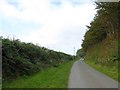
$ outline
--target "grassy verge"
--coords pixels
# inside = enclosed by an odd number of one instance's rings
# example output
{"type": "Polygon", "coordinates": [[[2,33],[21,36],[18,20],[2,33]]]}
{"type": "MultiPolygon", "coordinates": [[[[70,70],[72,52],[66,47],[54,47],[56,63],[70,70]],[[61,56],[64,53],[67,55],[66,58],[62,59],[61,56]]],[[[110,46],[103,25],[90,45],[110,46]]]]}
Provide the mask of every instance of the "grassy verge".
{"type": "Polygon", "coordinates": [[[105,66],[101,66],[100,64],[95,64],[94,62],[90,61],[84,61],[92,67],[106,75],[117,81],[120,81],[120,78],[118,76],[118,68],[117,68],[113,66],[109,67],[105,66]]]}
{"type": "Polygon", "coordinates": [[[3,88],[67,88],[67,86],[70,70],[71,69],[73,62],[74,64],[74,61],[70,61],[68,62],[67,62],[55,68],[54,66],[54,68],[50,68],[48,69],[43,71],[31,76],[22,77],[15,80],[11,82],[3,83],[3,88]]]}
{"type": "Polygon", "coordinates": [[[85,57],[85,62],[94,68],[108,76],[114,79],[115,80],[120,81],[120,74],[118,72],[118,60],[119,62],[118,57],[118,39],[116,38],[110,39],[108,36],[106,39],[101,42],[98,43],[94,45],[88,49],[85,57]]]}

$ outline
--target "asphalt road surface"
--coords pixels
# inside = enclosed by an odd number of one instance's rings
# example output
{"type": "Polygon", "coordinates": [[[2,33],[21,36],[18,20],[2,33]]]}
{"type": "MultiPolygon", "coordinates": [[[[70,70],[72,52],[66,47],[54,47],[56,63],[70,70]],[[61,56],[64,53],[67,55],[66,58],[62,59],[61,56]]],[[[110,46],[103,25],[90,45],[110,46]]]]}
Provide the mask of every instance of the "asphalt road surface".
{"type": "Polygon", "coordinates": [[[73,64],[69,78],[68,87],[69,88],[118,88],[118,82],[101,73],[97,71],[91,67],[86,64],[85,64],[83,60],[79,60],[81,61],[77,61],[73,64]]]}

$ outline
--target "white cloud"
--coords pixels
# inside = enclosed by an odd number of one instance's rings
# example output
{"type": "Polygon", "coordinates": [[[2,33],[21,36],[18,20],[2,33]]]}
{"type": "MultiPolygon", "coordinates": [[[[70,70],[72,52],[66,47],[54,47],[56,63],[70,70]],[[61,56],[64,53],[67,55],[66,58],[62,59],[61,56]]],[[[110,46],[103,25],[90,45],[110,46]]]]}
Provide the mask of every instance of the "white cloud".
{"type": "Polygon", "coordinates": [[[92,20],[95,13],[96,13],[94,9],[95,7],[94,5],[90,3],[86,3],[75,6],[73,6],[70,2],[63,0],[62,0],[62,4],[57,8],[55,6],[55,8],[51,5],[50,0],[19,0],[20,6],[19,4],[19,9],[16,8],[12,5],[8,4],[5,0],[1,0],[0,3],[0,12],[1,12],[6,16],[17,18],[18,18],[24,21],[31,21],[33,22],[42,24],[43,26],[39,28],[34,30],[29,30],[33,32],[28,32],[27,35],[23,36],[17,36],[23,41],[37,43],[38,43],[43,46],[49,47],[56,50],[61,50],[64,52],[72,54],[72,52],[71,48],[73,47],[80,48],[81,40],[82,38],[83,40],[83,36],[86,30],[85,29],[85,25],[89,24],[91,20],[92,20]],[[20,9],[22,10],[19,10],[20,9]]]}

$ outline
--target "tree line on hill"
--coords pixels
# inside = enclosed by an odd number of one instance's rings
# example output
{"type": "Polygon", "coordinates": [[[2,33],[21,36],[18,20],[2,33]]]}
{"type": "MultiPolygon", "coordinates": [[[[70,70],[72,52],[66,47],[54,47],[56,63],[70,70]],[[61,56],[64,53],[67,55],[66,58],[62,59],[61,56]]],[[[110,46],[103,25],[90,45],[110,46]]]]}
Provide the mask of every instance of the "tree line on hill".
{"type": "Polygon", "coordinates": [[[6,80],[14,79],[20,76],[29,75],[30,75],[37,72],[45,69],[51,67],[56,67],[61,64],[70,60],[73,60],[73,56],[60,52],[55,51],[48,49],[44,47],[41,47],[37,45],[31,44],[33,43],[28,43],[22,42],[18,39],[14,40],[15,39],[11,40],[7,38],[0,37],[2,41],[2,75],[3,81],[8,81],[6,80]]]}
{"type": "Polygon", "coordinates": [[[93,46],[97,43],[101,42],[105,39],[107,38],[111,39],[111,40],[116,38],[117,40],[118,36],[118,32],[120,31],[118,31],[120,28],[119,29],[120,23],[119,24],[120,10],[120,2],[95,2],[97,11],[97,13],[94,18],[93,21],[92,20],[89,26],[87,26],[87,31],[84,36],[84,39],[82,45],[82,49],[77,51],[78,56],[83,55],[81,56],[85,56],[85,53],[87,53],[87,50],[93,46]],[[84,51],[84,55],[83,53],[84,51]]]}

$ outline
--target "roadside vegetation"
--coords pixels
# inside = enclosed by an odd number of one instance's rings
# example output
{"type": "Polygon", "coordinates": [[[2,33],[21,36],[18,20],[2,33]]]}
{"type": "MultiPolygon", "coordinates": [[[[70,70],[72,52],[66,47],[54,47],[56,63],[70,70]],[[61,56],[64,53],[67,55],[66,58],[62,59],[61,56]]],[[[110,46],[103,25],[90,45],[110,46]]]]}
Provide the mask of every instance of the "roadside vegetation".
{"type": "Polygon", "coordinates": [[[113,40],[111,41],[110,39],[110,41],[106,39],[104,40],[102,40],[104,41],[100,43],[95,45],[89,49],[85,57],[86,62],[85,60],[85,62],[89,64],[98,70],[107,75],[116,80],[119,80],[120,82],[120,78],[118,78],[118,61],[116,56],[118,53],[117,40],[113,40]]]}
{"type": "Polygon", "coordinates": [[[72,64],[76,61],[69,61],[57,67],[53,67],[42,71],[30,76],[23,76],[19,78],[18,78],[15,80],[9,82],[3,83],[3,88],[67,88],[68,80],[70,72],[70,70],[72,66],[72,64]]]}
{"type": "Polygon", "coordinates": [[[84,61],[92,67],[106,75],[117,81],[119,80],[120,82],[120,78],[118,76],[118,68],[117,68],[114,66],[103,66],[99,64],[97,64],[92,61],[86,60],[88,61],[84,61]]]}
{"type": "Polygon", "coordinates": [[[10,39],[1,37],[2,41],[2,75],[3,73],[2,78],[3,83],[8,81],[14,79],[18,78],[22,76],[28,76],[38,72],[43,71],[48,68],[55,67],[57,67],[62,64],[68,61],[73,60],[73,56],[60,52],[55,51],[48,49],[44,47],[40,47],[39,45],[35,45],[31,43],[29,43],[21,42],[20,40],[16,39],[13,38],[12,40],[10,39]]]}
{"type": "Polygon", "coordinates": [[[120,65],[118,65],[120,60],[119,55],[118,56],[120,46],[119,46],[118,42],[118,38],[120,38],[119,34],[119,27],[118,18],[120,14],[118,14],[120,11],[119,12],[120,3],[114,2],[97,2],[96,5],[97,13],[94,18],[92,22],[91,22],[89,26],[87,26],[87,32],[85,34],[84,39],[82,45],[82,49],[78,50],[77,55],[77,56],[84,57],[86,63],[90,64],[93,67],[107,75],[116,80],[120,81],[120,77],[118,72],[118,68],[120,68],[120,65]]]}

